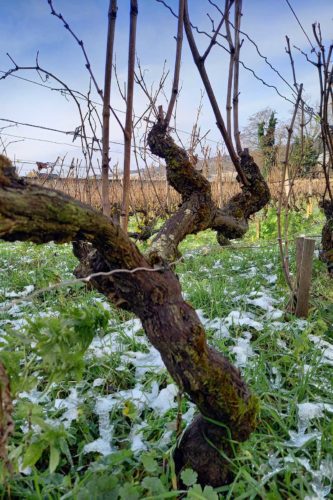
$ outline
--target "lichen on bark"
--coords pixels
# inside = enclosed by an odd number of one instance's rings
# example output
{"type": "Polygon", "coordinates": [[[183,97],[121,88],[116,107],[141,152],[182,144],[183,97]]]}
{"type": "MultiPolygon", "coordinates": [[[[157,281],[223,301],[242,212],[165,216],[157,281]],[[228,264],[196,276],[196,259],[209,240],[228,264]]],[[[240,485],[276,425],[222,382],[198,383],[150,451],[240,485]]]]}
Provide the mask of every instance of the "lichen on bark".
{"type": "Polygon", "coordinates": [[[165,260],[171,261],[179,257],[178,245],[188,234],[195,234],[206,229],[211,228],[217,232],[217,241],[223,246],[231,239],[242,237],[248,229],[248,221],[251,215],[257,212],[267,204],[270,198],[269,189],[257,166],[247,151],[243,151],[240,158],[240,166],[247,180],[247,185],[241,185],[241,193],[236,195],[222,208],[218,208],[212,199],[210,182],[193,167],[185,150],[181,148],[174,142],[161,118],[159,118],[148,134],[148,144],[152,153],[165,160],[168,183],[182,195],[182,203],[179,209],[168,219],[152,242],[149,254],[154,261],[159,257],[165,260]]]}

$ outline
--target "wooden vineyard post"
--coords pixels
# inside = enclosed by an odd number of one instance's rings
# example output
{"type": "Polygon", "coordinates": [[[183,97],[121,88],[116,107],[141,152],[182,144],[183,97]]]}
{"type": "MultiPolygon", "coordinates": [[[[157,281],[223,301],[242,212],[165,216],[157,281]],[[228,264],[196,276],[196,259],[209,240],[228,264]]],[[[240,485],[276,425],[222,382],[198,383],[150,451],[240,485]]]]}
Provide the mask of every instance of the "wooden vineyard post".
{"type": "Polygon", "coordinates": [[[261,222],[259,216],[257,216],[256,219],[256,239],[259,240],[261,235],[261,222]]]}
{"type": "Polygon", "coordinates": [[[312,274],[312,267],[315,244],[315,240],[310,238],[301,237],[296,239],[296,302],[295,313],[297,317],[307,317],[309,305],[309,296],[312,274]]]}

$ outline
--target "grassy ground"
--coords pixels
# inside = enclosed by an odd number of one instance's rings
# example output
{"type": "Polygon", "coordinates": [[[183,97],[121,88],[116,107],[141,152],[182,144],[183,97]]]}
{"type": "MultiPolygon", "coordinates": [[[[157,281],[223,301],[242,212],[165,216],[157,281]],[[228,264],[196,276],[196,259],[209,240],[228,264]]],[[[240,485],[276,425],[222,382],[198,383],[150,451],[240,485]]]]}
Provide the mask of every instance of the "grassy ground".
{"type": "MultiPolygon", "coordinates": [[[[15,471],[11,478],[0,465],[0,492],[3,498],[55,499],[59,498],[102,499],[175,498],[183,494],[178,489],[171,459],[177,433],[189,423],[195,411],[193,405],[180,395],[164,368],[158,353],[148,343],[137,319],[108,305],[103,297],[79,284],[57,288],[35,296],[28,301],[19,301],[25,294],[71,278],[75,262],[70,246],[15,244],[0,243],[0,356],[10,375],[15,408],[15,432],[9,444],[9,456],[15,471]]],[[[176,267],[186,298],[196,309],[206,327],[209,341],[239,366],[253,392],[260,396],[260,425],[248,441],[238,446],[236,456],[231,465],[235,474],[233,484],[215,491],[208,487],[202,491],[193,472],[188,469],[182,476],[189,489],[185,498],[229,499],[258,498],[269,499],[332,498],[333,464],[333,292],[323,264],[315,258],[311,311],[307,322],[284,314],[288,294],[282,276],[277,248],[274,213],[270,212],[262,222],[260,240],[256,236],[258,225],[253,223],[245,240],[225,249],[216,246],[212,231],[188,239],[181,246],[185,259],[176,267]]],[[[319,212],[308,219],[301,213],[291,214],[291,236],[301,233],[318,235],[322,222],[319,212]]]]}

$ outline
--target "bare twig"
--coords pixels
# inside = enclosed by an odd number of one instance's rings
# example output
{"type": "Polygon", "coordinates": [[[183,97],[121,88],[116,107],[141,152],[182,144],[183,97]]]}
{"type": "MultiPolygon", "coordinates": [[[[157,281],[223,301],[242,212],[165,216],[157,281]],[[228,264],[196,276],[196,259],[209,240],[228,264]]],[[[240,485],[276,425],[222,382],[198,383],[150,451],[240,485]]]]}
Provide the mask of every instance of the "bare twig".
{"type": "Polygon", "coordinates": [[[173,110],[177,97],[179,89],[179,81],[181,58],[182,51],[183,33],[183,26],[184,8],[185,0],[179,0],[178,25],[177,29],[176,46],[176,53],[174,71],[174,77],[173,81],[172,92],[167,111],[164,121],[166,126],[168,126],[172,115],[173,110]]]}
{"type": "Polygon", "coordinates": [[[239,98],[239,56],[241,45],[239,34],[239,30],[241,21],[242,11],[241,13],[242,5],[242,0],[235,0],[235,19],[234,52],[234,67],[233,71],[234,75],[233,80],[233,118],[234,136],[237,152],[239,156],[242,152],[242,148],[240,140],[239,121],[239,112],[238,108],[239,98]]]}
{"type": "Polygon", "coordinates": [[[113,52],[115,28],[117,12],[117,0],[110,0],[108,15],[108,28],[106,50],[105,77],[104,84],[103,107],[102,145],[103,143],[102,158],[102,206],[104,215],[110,216],[111,206],[110,208],[109,187],[109,165],[110,161],[109,154],[110,118],[110,104],[111,82],[112,70],[113,52]]]}
{"type": "Polygon", "coordinates": [[[298,109],[300,104],[303,89],[303,85],[300,83],[299,88],[298,95],[290,125],[288,128],[288,135],[285,153],[285,159],[283,165],[281,180],[281,188],[277,211],[278,233],[278,239],[283,271],[285,278],[290,290],[293,290],[293,286],[290,275],[288,260],[288,255],[283,245],[282,234],[282,227],[281,220],[282,208],[284,193],[284,189],[286,178],[286,174],[288,170],[288,180],[290,176],[288,167],[289,163],[289,157],[290,153],[291,139],[298,109]]]}
{"type": "Polygon", "coordinates": [[[123,195],[121,213],[121,227],[126,233],[128,224],[129,197],[130,179],[131,144],[132,135],[133,111],[134,81],[135,56],[136,38],[136,29],[138,10],[138,4],[137,0],[131,0],[130,13],[130,26],[129,43],[128,66],[127,92],[126,107],[125,133],[124,138],[124,161],[123,184],[123,195]]]}
{"type": "Polygon", "coordinates": [[[213,90],[203,62],[200,55],[193,35],[189,16],[187,0],[185,0],[184,23],[185,30],[192,54],[195,63],[197,67],[203,82],[215,116],[217,126],[221,133],[232,161],[235,167],[241,181],[244,185],[248,185],[248,181],[241,168],[238,156],[235,150],[230,136],[228,133],[213,90]]]}

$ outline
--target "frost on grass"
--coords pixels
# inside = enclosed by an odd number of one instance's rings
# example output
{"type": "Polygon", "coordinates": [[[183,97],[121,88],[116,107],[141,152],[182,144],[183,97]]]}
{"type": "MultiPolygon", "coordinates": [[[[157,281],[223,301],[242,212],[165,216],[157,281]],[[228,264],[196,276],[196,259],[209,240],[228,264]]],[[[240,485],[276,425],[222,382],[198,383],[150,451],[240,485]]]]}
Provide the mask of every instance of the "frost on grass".
{"type": "Polygon", "coordinates": [[[256,321],[254,314],[247,312],[236,310],[230,312],[224,320],[225,324],[230,327],[231,326],[238,326],[242,327],[244,326],[253,328],[258,331],[263,330],[263,323],[256,321]]]}
{"type": "Polygon", "coordinates": [[[55,399],[54,406],[56,410],[65,410],[61,417],[58,420],[64,424],[65,428],[69,428],[72,422],[78,418],[78,408],[83,399],[78,396],[77,388],[72,388],[68,397],[63,399],[59,398],[55,399]]]}
{"type": "MultiPolygon", "coordinates": [[[[130,401],[136,408],[139,413],[146,408],[150,408],[155,412],[157,416],[163,416],[169,410],[177,405],[175,400],[178,390],[175,384],[169,384],[166,388],[159,390],[157,382],[153,382],[150,392],[144,388],[140,383],[132,389],[120,391],[114,394],[97,398],[94,410],[99,420],[99,431],[100,437],[94,441],[85,445],[83,451],[85,453],[96,452],[105,455],[110,454],[114,449],[112,445],[114,425],[110,423],[110,413],[118,406],[123,406],[126,401],[130,401]]],[[[143,441],[142,432],[146,425],[142,422],[134,425],[129,436],[132,451],[141,451],[147,447],[146,443],[143,441]]],[[[170,432],[168,439],[164,436],[166,442],[172,437],[170,432]]]]}
{"type": "Polygon", "coordinates": [[[137,379],[141,378],[145,373],[152,370],[156,370],[158,372],[165,369],[164,364],[161,357],[159,353],[152,345],[147,353],[139,351],[131,351],[125,352],[122,356],[122,361],[134,365],[135,369],[135,374],[137,379]]]}
{"type": "Polygon", "coordinates": [[[290,440],[285,443],[287,447],[299,448],[303,447],[305,444],[314,439],[320,439],[322,434],[322,433],[316,430],[312,432],[307,432],[312,420],[324,417],[325,412],[333,413],[333,404],[305,402],[297,405],[298,413],[298,428],[297,432],[293,431],[289,431],[290,440]]]}
{"type": "MultiPolygon", "coordinates": [[[[207,254],[207,262],[196,271],[196,254],[201,264],[202,252],[194,250],[189,260],[191,269],[179,273],[184,290],[183,296],[192,303],[208,333],[208,341],[231,358],[250,380],[254,392],[259,394],[265,380],[277,399],[277,409],[280,404],[286,422],[290,412],[298,410],[295,427],[289,426],[289,437],[269,436],[270,456],[259,465],[257,474],[254,465],[251,471],[253,480],[270,489],[269,482],[280,482],[286,470],[294,477],[306,476],[303,487],[309,499],[328,497],[332,487],[333,467],[331,458],[327,453],[327,438],[325,430],[333,416],[329,387],[324,392],[322,384],[316,385],[323,370],[330,370],[333,363],[333,345],[322,337],[310,335],[309,356],[303,359],[300,367],[294,352],[294,340],[310,328],[311,322],[294,319],[284,322],[281,303],[285,300],[285,292],[277,282],[277,260],[263,250],[253,253],[253,261],[249,260],[249,254],[238,253],[226,258],[228,250],[214,262],[207,254]],[[307,383],[302,396],[304,402],[296,405],[299,398],[295,383],[290,392],[286,372],[290,367],[302,377],[306,375],[307,383]],[[288,399],[288,407],[283,406],[288,399]]],[[[148,341],[143,334],[141,322],[137,319],[120,322],[117,314],[109,323],[109,329],[104,337],[95,337],[86,355],[84,380],[77,385],[52,387],[43,392],[36,388],[18,395],[17,400],[27,399],[42,409],[46,424],[51,427],[64,429],[69,436],[81,435],[82,418],[94,433],[89,444],[86,438],[75,444],[73,456],[86,455],[80,457],[80,462],[94,464],[95,455],[108,455],[127,447],[134,453],[134,463],[142,452],[169,446],[174,437],[177,402],[177,388],[167,377],[160,354],[148,341]],[[67,397],[58,398],[59,389],[66,391],[67,397]],[[118,429],[120,423],[122,431],[120,439],[118,429]],[[133,411],[129,419],[126,410],[133,411]]],[[[15,329],[15,335],[23,333],[26,321],[36,315],[51,315],[57,313],[55,304],[39,302],[36,314],[36,302],[25,302],[11,307],[0,319],[1,348],[5,350],[9,337],[8,333],[15,329]]],[[[11,293],[21,294],[31,281],[16,286],[7,280],[10,285],[1,285],[3,304],[11,304],[11,293]]],[[[38,425],[17,425],[17,433],[29,432],[29,439],[38,441],[44,432],[38,425]]],[[[182,418],[184,426],[189,425],[195,416],[196,407],[185,399],[182,404],[184,412],[182,418]]],[[[89,292],[88,301],[98,302],[112,314],[113,309],[104,298],[89,292]]],[[[57,267],[62,279],[66,279],[71,266],[63,264],[62,257],[57,267]]],[[[22,469],[22,458],[20,471],[25,474],[35,473],[34,469],[22,469]]],[[[40,380],[38,388],[47,386],[44,375],[40,380]]],[[[82,286],[82,298],[86,297],[86,292],[82,286]]],[[[34,275],[28,270],[29,280],[34,275]]],[[[73,300],[69,293],[65,299],[73,300]]],[[[80,300],[81,294],[73,299],[80,300]]],[[[328,374],[326,382],[330,386],[328,374]]]]}
{"type": "Polygon", "coordinates": [[[330,343],[317,336],[313,335],[309,335],[309,339],[321,350],[322,354],[321,363],[323,364],[332,365],[333,367],[333,344],[330,343]]]}
{"type": "Polygon", "coordinates": [[[236,357],[235,362],[236,367],[246,367],[249,357],[254,357],[254,352],[250,344],[250,342],[252,335],[248,332],[243,332],[244,338],[237,338],[235,342],[235,346],[231,347],[231,351],[235,354],[236,357]]]}

